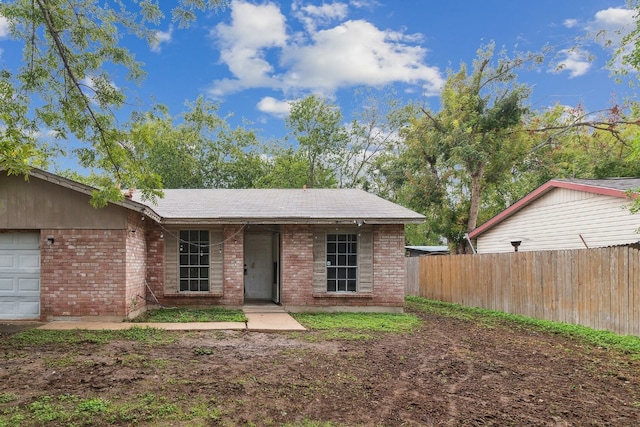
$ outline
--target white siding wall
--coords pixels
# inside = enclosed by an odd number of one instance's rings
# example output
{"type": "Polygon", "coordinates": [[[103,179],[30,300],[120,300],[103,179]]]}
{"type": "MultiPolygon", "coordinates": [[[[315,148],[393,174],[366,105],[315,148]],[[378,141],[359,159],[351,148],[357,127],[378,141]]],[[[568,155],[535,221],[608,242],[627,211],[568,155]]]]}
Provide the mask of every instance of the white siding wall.
{"type": "Polygon", "coordinates": [[[477,242],[477,252],[482,253],[513,252],[513,248],[510,241],[517,237],[523,239],[519,251],[530,251],[586,248],[580,237],[581,234],[587,245],[591,248],[631,243],[640,241],[640,235],[636,231],[640,226],[640,214],[632,214],[625,208],[630,200],[560,188],[556,188],[478,237],[477,242]]]}

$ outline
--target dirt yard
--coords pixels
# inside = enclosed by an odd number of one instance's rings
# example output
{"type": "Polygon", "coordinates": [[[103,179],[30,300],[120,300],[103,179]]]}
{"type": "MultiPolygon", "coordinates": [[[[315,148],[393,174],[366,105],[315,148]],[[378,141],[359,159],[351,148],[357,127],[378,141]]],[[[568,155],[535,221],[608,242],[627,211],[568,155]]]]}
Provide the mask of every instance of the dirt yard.
{"type": "MultiPolygon", "coordinates": [[[[170,344],[154,345],[118,340],[105,344],[90,343],[33,347],[10,345],[6,333],[0,340],[0,396],[17,396],[16,400],[6,403],[0,401],[0,409],[28,405],[43,396],[68,396],[97,397],[110,402],[118,402],[133,396],[147,396],[150,407],[160,408],[156,402],[172,403],[188,409],[198,402],[216,415],[200,421],[200,425],[257,425],[408,426],[444,425],[449,426],[640,426],[640,361],[632,357],[589,346],[563,337],[522,328],[446,318],[433,314],[417,313],[424,321],[419,331],[405,334],[375,334],[374,339],[355,341],[325,339],[321,333],[172,332],[178,340],[170,344]]],[[[141,413],[138,419],[94,418],[93,425],[167,425],[141,413]]],[[[199,425],[191,421],[177,421],[171,425],[199,425]]]]}

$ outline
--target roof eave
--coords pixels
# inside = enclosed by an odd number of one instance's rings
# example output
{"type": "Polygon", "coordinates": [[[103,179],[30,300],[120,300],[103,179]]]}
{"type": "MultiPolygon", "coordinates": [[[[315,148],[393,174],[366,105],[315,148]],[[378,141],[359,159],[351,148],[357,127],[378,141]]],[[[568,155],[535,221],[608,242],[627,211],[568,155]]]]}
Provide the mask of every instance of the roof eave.
{"type": "Polygon", "coordinates": [[[366,218],[354,220],[353,218],[302,218],[290,217],[284,218],[237,217],[215,218],[194,218],[190,217],[182,218],[170,218],[164,217],[161,222],[165,225],[196,225],[255,224],[267,224],[271,225],[286,224],[338,225],[357,225],[368,224],[375,225],[398,224],[419,224],[425,221],[423,218],[366,218]]]}
{"type": "MultiPolygon", "coordinates": [[[[54,174],[53,174],[37,168],[32,168],[27,172],[28,175],[72,190],[90,196],[98,189],[54,174]]],[[[161,220],[161,217],[147,205],[125,198],[124,200],[116,201],[110,201],[109,203],[123,207],[127,209],[137,211],[146,216],[158,222],[161,220]]]]}

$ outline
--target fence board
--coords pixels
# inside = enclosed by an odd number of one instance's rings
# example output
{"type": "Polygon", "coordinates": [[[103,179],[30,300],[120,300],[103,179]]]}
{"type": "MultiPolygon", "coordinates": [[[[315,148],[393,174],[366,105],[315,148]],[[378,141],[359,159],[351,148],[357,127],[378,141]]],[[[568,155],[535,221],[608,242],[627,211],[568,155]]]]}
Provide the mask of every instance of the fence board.
{"type": "Polygon", "coordinates": [[[640,250],[632,246],[610,248],[498,254],[427,256],[406,259],[406,293],[472,307],[480,307],[551,320],[584,325],[597,329],[606,329],[623,334],[640,335],[640,250]]]}

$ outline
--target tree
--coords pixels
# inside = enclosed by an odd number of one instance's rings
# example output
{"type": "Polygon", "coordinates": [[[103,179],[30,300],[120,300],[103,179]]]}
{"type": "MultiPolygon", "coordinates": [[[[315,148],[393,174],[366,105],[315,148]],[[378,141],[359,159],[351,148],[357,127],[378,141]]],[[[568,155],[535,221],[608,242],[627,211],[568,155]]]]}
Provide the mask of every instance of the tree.
{"type": "Polygon", "coordinates": [[[311,188],[326,185],[319,179],[323,175],[320,171],[327,168],[335,171],[334,176],[340,170],[340,166],[344,160],[341,155],[347,147],[348,139],[348,134],[342,123],[342,114],[337,106],[318,96],[312,95],[293,103],[289,115],[285,121],[286,125],[291,131],[291,135],[298,143],[298,148],[303,154],[307,162],[308,171],[306,185],[311,188]]]}
{"type": "Polygon", "coordinates": [[[388,187],[382,179],[379,168],[383,168],[388,159],[394,159],[397,155],[400,142],[399,132],[408,122],[415,113],[415,107],[411,104],[402,107],[392,91],[385,94],[367,91],[356,93],[356,104],[362,107],[353,113],[354,118],[347,129],[349,140],[348,145],[343,148],[338,176],[339,182],[339,187],[352,188],[357,187],[383,194],[388,187]],[[360,95],[363,99],[359,100],[360,95]]]}
{"type": "MultiPolygon", "coordinates": [[[[154,43],[156,36],[152,26],[157,25],[164,16],[157,3],[145,0],[104,2],[93,0],[70,0],[62,2],[51,0],[17,0],[0,3],[0,15],[8,20],[12,37],[23,42],[23,66],[18,70],[2,70],[0,76],[1,93],[0,110],[0,167],[11,173],[25,173],[36,158],[47,155],[34,136],[35,132],[43,129],[52,130],[59,142],[74,138],[84,145],[75,152],[82,166],[100,168],[110,175],[114,181],[105,187],[100,201],[122,197],[118,188],[128,182],[140,183],[144,194],[150,195],[160,182],[159,177],[151,172],[136,154],[126,139],[127,131],[119,125],[115,115],[125,104],[127,97],[124,89],[114,81],[114,75],[124,72],[131,81],[140,82],[144,75],[141,65],[130,52],[118,43],[129,33],[154,43]]],[[[172,15],[181,27],[193,21],[198,10],[215,9],[224,4],[223,0],[194,1],[180,0],[172,15]]]]}
{"type": "Polygon", "coordinates": [[[401,197],[413,208],[426,214],[433,237],[442,236],[455,246],[457,252],[467,252],[468,246],[465,235],[476,227],[480,210],[490,188],[497,186],[509,177],[509,170],[528,153],[524,141],[515,130],[520,128],[527,109],[524,104],[529,94],[528,88],[517,83],[515,70],[527,62],[538,60],[539,56],[508,58],[502,55],[493,66],[494,45],[480,50],[470,73],[464,63],[457,72],[449,71],[446,83],[441,96],[441,110],[436,113],[423,109],[423,116],[415,118],[409,127],[404,131],[405,145],[401,158],[407,169],[401,197]]]}
{"type": "MultiPolygon", "coordinates": [[[[277,147],[268,154],[267,164],[264,175],[256,180],[256,187],[261,188],[302,188],[309,184],[309,171],[310,169],[308,159],[304,153],[300,150],[295,150],[291,147],[287,148],[277,147]]],[[[334,172],[320,164],[315,170],[315,175],[316,187],[321,188],[334,188],[336,184],[334,172]]]]}
{"type": "Polygon", "coordinates": [[[253,188],[266,172],[267,164],[259,152],[255,133],[242,127],[231,128],[226,119],[218,116],[219,105],[200,96],[194,102],[186,102],[187,110],[176,118],[171,117],[163,107],[154,112],[145,113],[143,117],[134,119],[128,139],[134,144],[137,156],[141,157],[151,171],[162,177],[163,188],[253,188]]]}

